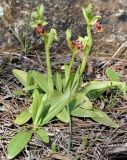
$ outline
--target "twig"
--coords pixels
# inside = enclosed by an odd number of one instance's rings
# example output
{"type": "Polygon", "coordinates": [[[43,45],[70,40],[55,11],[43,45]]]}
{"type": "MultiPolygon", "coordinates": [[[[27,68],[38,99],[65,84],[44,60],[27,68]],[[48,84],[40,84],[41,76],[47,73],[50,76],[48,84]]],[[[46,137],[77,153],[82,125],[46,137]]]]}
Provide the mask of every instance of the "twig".
{"type": "Polygon", "coordinates": [[[122,53],[127,47],[127,39],[118,49],[110,59],[100,68],[103,68],[109,64],[116,56],[118,54],[122,53]]]}

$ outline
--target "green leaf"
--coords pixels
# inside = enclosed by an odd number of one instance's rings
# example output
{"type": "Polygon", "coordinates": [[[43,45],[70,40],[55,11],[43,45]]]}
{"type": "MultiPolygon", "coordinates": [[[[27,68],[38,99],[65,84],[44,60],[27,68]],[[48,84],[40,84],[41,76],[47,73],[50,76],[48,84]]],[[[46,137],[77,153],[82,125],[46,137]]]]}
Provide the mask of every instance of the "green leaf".
{"type": "Polygon", "coordinates": [[[48,81],[46,77],[44,77],[46,76],[41,74],[37,71],[32,71],[32,77],[33,77],[35,81],[38,85],[43,91],[48,92],[48,81]]]}
{"type": "Polygon", "coordinates": [[[32,132],[30,131],[21,131],[19,132],[13,137],[8,145],[7,149],[8,155],[8,159],[11,159],[18,155],[24,148],[30,140],[32,136],[32,132]]]}
{"type": "Polygon", "coordinates": [[[93,114],[92,110],[82,108],[78,107],[77,108],[71,111],[71,115],[77,117],[87,117],[88,118],[93,116],[93,114]]]}
{"type": "Polygon", "coordinates": [[[71,115],[77,117],[83,117],[92,118],[92,119],[100,124],[104,124],[103,125],[115,128],[119,127],[118,126],[118,124],[113,120],[105,113],[99,110],[95,109],[91,110],[85,109],[79,107],[74,110],[72,110],[71,115]]]}
{"type": "Polygon", "coordinates": [[[35,89],[33,93],[33,101],[30,107],[30,111],[32,114],[32,119],[34,123],[38,110],[39,106],[41,102],[42,97],[39,93],[37,89],[35,89]]]}
{"type": "Polygon", "coordinates": [[[28,86],[34,85],[35,84],[33,76],[32,77],[33,70],[29,70],[27,74],[27,82],[28,86]]]}
{"type": "Polygon", "coordinates": [[[106,71],[107,77],[108,75],[109,80],[114,81],[120,81],[120,79],[118,73],[116,73],[116,72],[111,69],[113,68],[107,68],[106,71]]]}
{"type": "Polygon", "coordinates": [[[91,101],[87,98],[85,94],[80,92],[81,93],[77,93],[73,98],[71,102],[70,100],[69,107],[70,111],[73,116],[82,117],[82,115],[88,116],[89,118],[88,114],[89,115],[87,110],[91,110],[93,107],[91,101]],[[86,110],[83,110],[84,109],[86,110]]]}
{"type": "Polygon", "coordinates": [[[22,85],[27,86],[27,72],[20,70],[16,69],[12,69],[14,70],[12,71],[15,77],[20,81],[22,85]]]}
{"type": "Polygon", "coordinates": [[[48,134],[45,130],[41,129],[37,129],[35,133],[38,139],[45,143],[49,143],[49,138],[48,134]]]}
{"type": "Polygon", "coordinates": [[[28,121],[32,116],[30,112],[26,110],[26,111],[21,112],[16,118],[15,123],[18,125],[22,125],[28,121]]]}
{"type": "Polygon", "coordinates": [[[61,121],[67,123],[70,121],[70,117],[69,113],[68,113],[66,108],[63,109],[63,110],[58,113],[56,117],[61,121]]]}
{"type": "Polygon", "coordinates": [[[92,94],[94,91],[96,95],[99,90],[99,92],[102,91],[100,92],[104,91],[109,88],[118,87],[123,94],[124,95],[126,95],[126,83],[122,82],[108,81],[93,81],[89,83],[83,88],[84,93],[85,91],[86,96],[88,96],[89,98],[90,94],[92,94]]]}
{"type": "Polygon", "coordinates": [[[80,92],[78,93],[77,93],[75,97],[76,101],[76,105],[75,103],[76,106],[80,106],[80,108],[88,109],[92,109],[93,107],[91,102],[87,96],[86,98],[86,95],[84,93],[80,92]]]}
{"type": "Polygon", "coordinates": [[[61,74],[59,74],[58,71],[55,75],[55,85],[57,90],[61,92],[62,92],[62,81],[61,74]]]}
{"type": "Polygon", "coordinates": [[[40,125],[43,125],[49,123],[49,121],[57,115],[69,102],[70,98],[70,91],[68,90],[67,89],[65,93],[62,93],[64,94],[55,98],[51,101],[51,106],[47,114],[47,115],[43,120],[42,124],[40,125]]]}
{"type": "Polygon", "coordinates": [[[95,121],[106,126],[113,127],[113,128],[117,128],[119,125],[113,120],[104,112],[100,110],[96,109],[94,109],[93,112],[93,116],[91,118],[95,121]]]}
{"type": "Polygon", "coordinates": [[[46,104],[47,98],[47,94],[45,94],[42,98],[40,104],[38,104],[38,105],[37,109],[38,107],[36,114],[36,116],[34,120],[34,125],[38,125],[36,126],[40,125],[40,123],[42,119],[43,118],[47,115],[45,115],[45,110],[50,108],[47,108],[46,104]]]}

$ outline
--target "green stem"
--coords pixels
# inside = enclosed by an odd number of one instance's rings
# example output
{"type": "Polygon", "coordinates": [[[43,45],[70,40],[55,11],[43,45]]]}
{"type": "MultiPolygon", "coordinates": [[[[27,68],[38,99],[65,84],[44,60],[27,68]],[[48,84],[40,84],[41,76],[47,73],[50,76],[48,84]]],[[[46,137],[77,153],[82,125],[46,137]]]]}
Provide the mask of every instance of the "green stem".
{"type": "Polygon", "coordinates": [[[50,60],[50,56],[49,47],[45,44],[46,58],[47,69],[48,75],[48,86],[50,91],[54,91],[53,81],[52,76],[51,65],[50,60]]]}
{"type": "Polygon", "coordinates": [[[92,41],[91,28],[90,26],[87,26],[87,35],[89,39],[89,48],[86,52],[83,58],[80,71],[80,77],[82,77],[82,75],[85,69],[87,62],[87,58],[89,53],[90,53],[92,45],[92,41]]]}
{"type": "Polygon", "coordinates": [[[88,53],[85,54],[89,54],[91,50],[92,44],[92,37],[91,30],[91,26],[87,26],[87,35],[89,39],[89,46],[90,44],[89,48],[88,53]]]}
{"type": "Polygon", "coordinates": [[[80,70],[80,78],[81,78],[84,71],[87,63],[87,59],[88,55],[86,53],[83,58],[80,70]]]}
{"type": "Polygon", "coordinates": [[[72,66],[74,62],[75,54],[76,56],[76,51],[74,50],[72,50],[72,56],[69,67],[69,74],[70,74],[72,66]]]}

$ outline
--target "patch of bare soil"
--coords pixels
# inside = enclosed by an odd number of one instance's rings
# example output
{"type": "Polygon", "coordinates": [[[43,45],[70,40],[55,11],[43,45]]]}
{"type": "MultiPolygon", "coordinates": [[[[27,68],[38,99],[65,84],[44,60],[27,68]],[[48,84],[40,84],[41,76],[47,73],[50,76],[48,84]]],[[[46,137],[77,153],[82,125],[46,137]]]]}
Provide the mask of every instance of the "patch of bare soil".
{"type": "MultiPolygon", "coordinates": [[[[15,160],[43,160],[83,160],[115,160],[124,157],[123,159],[127,159],[127,101],[127,97],[122,97],[119,92],[114,91],[105,93],[105,97],[103,100],[99,99],[93,102],[97,107],[108,113],[112,117],[120,124],[120,128],[114,129],[100,125],[89,119],[81,119],[73,118],[72,129],[72,145],[71,150],[69,156],[67,153],[67,146],[69,139],[69,129],[68,125],[57,121],[55,121],[44,127],[49,132],[51,136],[51,140],[50,144],[46,145],[42,143],[34,136],[32,139],[20,155],[15,158],[15,160]],[[53,154],[52,153],[54,149],[57,153],[53,154]]],[[[13,93],[14,90],[21,87],[19,82],[14,77],[12,73],[12,68],[19,68],[27,70],[31,69],[35,69],[40,71],[45,72],[45,64],[43,64],[44,60],[42,54],[44,53],[36,53],[29,55],[22,55],[16,51],[11,55],[7,54],[7,53],[0,57],[1,66],[0,71],[0,154],[1,160],[7,160],[7,145],[12,136],[16,134],[21,128],[14,123],[15,116],[30,105],[31,101],[28,95],[24,96],[15,96],[13,93]]],[[[105,71],[106,67],[111,66],[114,70],[118,71],[121,77],[122,81],[127,81],[127,59],[115,59],[111,61],[108,65],[103,68],[103,66],[107,61],[105,58],[101,59],[100,58],[95,60],[95,71],[96,79],[106,80],[105,71]]],[[[53,66],[56,70],[55,66],[59,67],[63,62],[59,62],[59,55],[57,60],[52,58],[53,66]]],[[[65,61],[69,61],[69,56],[66,56],[65,61]]]]}

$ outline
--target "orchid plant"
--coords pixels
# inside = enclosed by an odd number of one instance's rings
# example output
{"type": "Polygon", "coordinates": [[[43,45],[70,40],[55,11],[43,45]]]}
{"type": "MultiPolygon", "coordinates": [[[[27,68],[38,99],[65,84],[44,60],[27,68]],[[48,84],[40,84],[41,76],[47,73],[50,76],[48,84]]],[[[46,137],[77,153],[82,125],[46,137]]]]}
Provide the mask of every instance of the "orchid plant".
{"type": "MultiPolygon", "coordinates": [[[[81,84],[81,79],[86,66],[88,56],[91,50],[92,44],[92,37],[91,30],[93,25],[98,32],[103,30],[99,20],[102,17],[98,16],[94,16],[92,12],[92,6],[90,3],[86,8],[82,8],[84,17],[86,21],[87,27],[87,35],[84,37],[79,36],[76,40],[71,40],[71,31],[69,28],[66,32],[66,38],[68,46],[70,49],[72,54],[72,58],[69,65],[64,64],[64,73],[52,73],[50,58],[50,50],[53,43],[57,38],[57,34],[56,30],[52,28],[49,32],[45,29],[45,25],[48,25],[44,18],[44,8],[42,4],[37,7],[37,11],[34,11],[31,15],[32,20],[30,24],[34,30],[37,36],[41,37],[45,45],[45,49],[47,69],[47,73],[43,74],[37,71],[31,70],[27,72],[20,70],[14,69],[13,73],[23,86],[25,91],[32,93],[32,103],[28,109],[20,113],[16,118],[15,123],[18,125],[24,125],[30,119],[32,119],[32,126],[28,129],[19,131],[11,140],[8,146],[8,159],[12,159],[21,152],[26,145],[30,140],[33,134],[37,136],[39,139],[45,143],[49,143],[49,135],[47,131],[41,128],[50,122],[53,118],[57,117],[61,121],[65,123],[69,123],[70,129],[70,135],[71,133],[71,124],[72,122],[71,117],[81,117],[90,118],[99,123],[114,128],[118,127],[118,124],[113,120],[104,112],[98,109],[92,105],[91,99],[91,95],[96,96],[103,92],[108,88],[117,87],[125,96],[127,88],[125,83],[117,81],[94,81],[81,84]],[[77,68],[76,73],[72,73],[72,68],[76,54],[78,54],[81,52],[82,54],[82,61],[77,68]]],[[[68,145],[68,151],[70,151],[71,141],[68,145]]]]}

